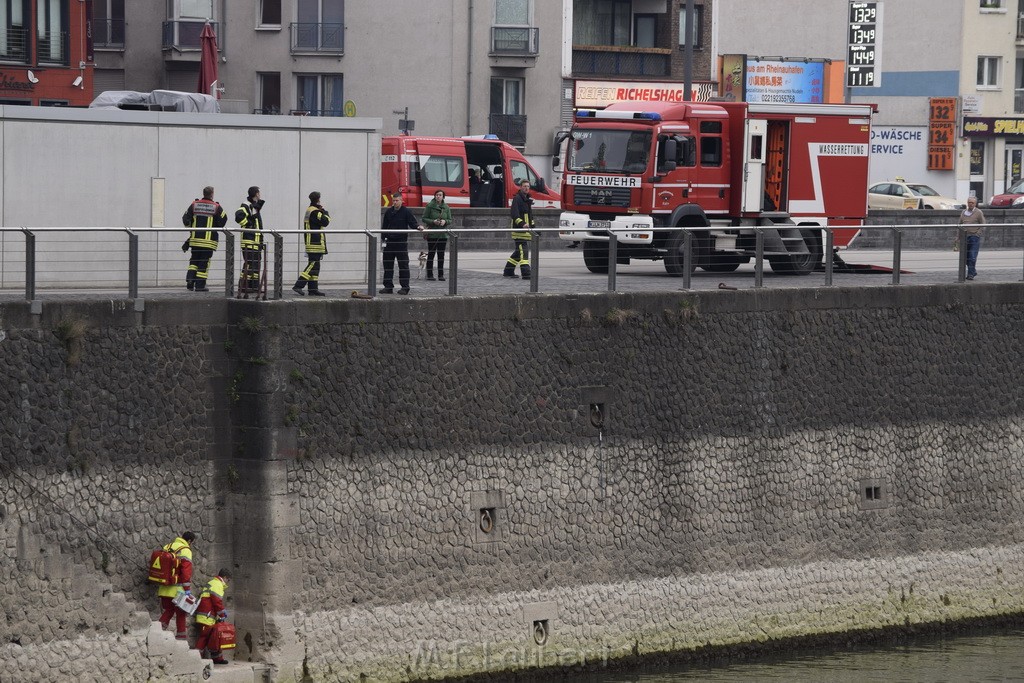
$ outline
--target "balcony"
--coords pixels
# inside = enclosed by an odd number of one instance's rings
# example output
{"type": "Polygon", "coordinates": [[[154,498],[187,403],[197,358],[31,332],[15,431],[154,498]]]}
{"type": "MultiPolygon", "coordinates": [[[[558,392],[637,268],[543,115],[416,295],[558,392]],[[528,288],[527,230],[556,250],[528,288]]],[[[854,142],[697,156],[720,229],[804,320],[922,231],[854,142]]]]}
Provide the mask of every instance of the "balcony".
{"type": "Polygon", "coordinates": [[[514,146],[525,146],[526,140],[526,121],[527,117],[524,115],[500,114],[490,113],[489,133],[496,135],[500,139],[514,146]]]}
{"type": "Polygon", "coordinates": [[[92,22],[93,42],[94,48],[99,49],[124,50],[125,45],[125,19],[94,19],[92,22]]]}
{"type": "Polygon", "coordinates": [[[38,34],[36,47],[37,59],[38,64],[57,65],[67,65],[69,57],[69,34],[65,32],[44,32],[38,34]]]}
{"type": "MultiPolygon", "coordinates": [[[[188,20],[166,21],[162,24],[163,32],[162,50],[172,50],[181,52],[186,51],[198,51],[201,46],[200,35],[206,22],[204,19],[188,20]]],[[[219,24],[215,22],[210,22],[215,34],[219,38],[219,24]]]]}
{"type": "Polygon", "coordinates": [[[505,27],[491,26],[491,54],[498,56],[537,56],[539,49],[539,29],[526,27],[505,27]]]}
{"type": "Polygon", "coordinates": [[[289,114],[293,116],[335,117],[344,117],[343,109],[294,109],[289,110],[289,114]]]}
{"type": "Polygon", "coordinates": [[[670,75],[671,49],[589,45],[585,46],[573,45],[572,66],[573,75],[577,77],[584,76],[631,77],[643,78],[652,77],[666,77],[670,75]]]}
{"type": "Polygon", "coordinates": [[[28,42],[26,29],[22,28],[7,28],[5,34],[5,39],[0,42],[0,60],[4,61],[24,63],[27,62],[27,48],[28,42]]]}
{"type": "Polygon", "coordinates": [[[291,23],[290,27],[291,35],[291,54],[317,54],[344,55],[344,23],[291,23]]]}

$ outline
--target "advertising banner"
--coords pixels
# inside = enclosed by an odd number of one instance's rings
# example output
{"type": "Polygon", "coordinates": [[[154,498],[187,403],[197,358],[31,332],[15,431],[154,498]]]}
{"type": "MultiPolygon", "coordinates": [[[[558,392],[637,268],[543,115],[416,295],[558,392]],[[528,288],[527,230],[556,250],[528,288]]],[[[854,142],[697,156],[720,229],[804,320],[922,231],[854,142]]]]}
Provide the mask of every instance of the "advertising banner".
{"type": "Polygon", "coordinates": [[[746,101],[752,103],[823,103],[824,63],[820,62],[756,60],[748,58],[746,62],[745,89],[746,101]]]}

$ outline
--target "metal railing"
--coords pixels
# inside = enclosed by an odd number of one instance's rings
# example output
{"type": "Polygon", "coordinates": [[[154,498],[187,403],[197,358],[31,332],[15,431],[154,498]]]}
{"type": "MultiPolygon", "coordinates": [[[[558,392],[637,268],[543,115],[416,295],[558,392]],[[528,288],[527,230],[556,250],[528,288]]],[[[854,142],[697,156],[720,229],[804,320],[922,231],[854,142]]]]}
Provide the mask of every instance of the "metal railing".
{"type": "Polygon", "coordinates": [[[125,45],[125,19],[95,19],[92,21],[93,41],[94,47],[98,49],[124,49],[125,45]]]}
{"type": "MultiPolygon", "coordinates": [[[[622,268],[631,248],[612,235],[588,237],[582,249],[571,249],[567,242],[555,238],[558,228],[539,228],[531,231],[529,291],[568,294],[635,291],[665,291],[778,287],[818,287],[953,283],[968,281],[966,232],[954,224],[865,226],[862,230],[883,232],[890,248],[834,252],[834,232],[850,228],[803,228],[815,233],[822,260],[807,276],[786,275],[787,255],[769,252],[766,236],[772,227],[755,228],[744,253],[715,252],[716,259],[701,259],[698,272],[694,252],[706,246],[708,228],[682,228],[674,258],[678,261],[677,276],[669,275],[660,261],[635,261],[622,268]],[[942,228],[949,238],[942,250],[903,249],[905,232],[942,228]]],[[[25,300],[36,301],[43,289],[51,296],[126,288],[128,298],[137,299],[143,286],[156,290],[152,296],[180,293],[189,259],[176,252],[188,231],[181,228],[92,227],[88,228],[25,228],[0,228],[3,251],[0,291],[18,291],[14,283],[23,276],[25,300]],[[98,236],[91,242],[84,235],[98,236]]],[[[415,278],[417,295],[504,294],[522,292],[502,276],[512,244],[507,231],[455,228],[447,231],[446,282],[428,285],[424,274],[428,249],[418,230],[409,232],[410,278],[415,278]],[[479,249],[484,236],[501,235],[509,250],[479,249]]],[[[329,276],[322,281],[325,286],[347,288],[360,297],[376,297],[381,269],[381,229],[323,230],[330,244],[329,276]]],[[[979,282],[1024,282],[1024,224],[988,224],[985,229],[1003,231],[983,245],[979,259],[979,282]]],[[[268,298],[280,299],[306,263],[301,244],[303,230],[265,230],[268,298]]],[[[237,228],[220,228],[224,238],[210,270],[210,289],[235,297],[241,262],[237,228]]]]}
{"type": "Polygon", "coordinates": [[[671,50],[660,50],[604,46],[583,47],[574,47],[572,54],[572,71],[575,76],[592,75],[625,76],[640,77],[657,76],[662,77],[670,75],[671,67],[671,50]]]}
{"type": "MultiPolygon", "coordinates": [[[[169,49],[182,50],[198,50],[201,46],[200,34],[207,20],[177,20],[162,22],[162,47],[165,51],[169,49]]],[[[219,23],[215,22],[210,22],[219,44],[220,38],[219,23]]]]}
{"type": "Polygon", "coordinates": [[[491,26],[491,54],[498,55],[530,56],[539,54],[539,28],[523,27],[507,27],[491,26]]]}
{"type": "Polygon", "coordinates": [[[0,46],[0,60],[9,61],[23,62],[27,61],[28,51],[28,36],[27,29],[14,27],[9,27],[1,30],[5,30],[5,39],[0,46]]]}
{"type": "Polygon", "coordinates": [[[291,53],[319,53],[340,55],[344,54],[344,23],[290,23],[291,53]]]}
{"type": "Polygon", "coordinates": [[[489,133],[497,135],[499,139],[503,140],[514,146],[524,146],[526,142],[526,129],[527,119],[526,115],[501,114],[493,113],[489,115],[489,133]]]}

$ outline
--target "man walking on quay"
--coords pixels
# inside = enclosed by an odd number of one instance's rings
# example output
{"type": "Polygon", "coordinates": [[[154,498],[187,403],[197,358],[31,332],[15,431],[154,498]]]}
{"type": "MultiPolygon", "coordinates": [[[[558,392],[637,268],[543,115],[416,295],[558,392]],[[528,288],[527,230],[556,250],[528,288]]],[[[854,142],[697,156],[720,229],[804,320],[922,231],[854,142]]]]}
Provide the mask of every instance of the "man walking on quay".
{"type": "Polygon", "coordinates": [[[528,179],[520,179],[518,182],[519,190],[512,201],[511,208],[511,236],[515,243],[515,247],[506,264],[503,272],[503,277],[515,277],[515,268],[519,266],[522,278],[529,279],[531,274],[529,259],[529,246],[532,235],[529,231],[535,227],[533,218],[531,214],[533,201],[529,196],[530,184],[528,179]]]}
{"type": "Polygon", "coordinates": [[[977,274],[976,265],[985,224],[985,217],[981,210],[977,208],[977,196],[968,196],[967,204],[959,219],[958,224],[962,226],[966,234],[966,280],[974,280],[977,274]]]}
{"type": "Polygon", "coordinates": [[[175,638],[179,640],[187,640],[186,623],[188,614],[173,604],[173,599],[178,593],[183,591],[190,596],[191,580],[193,570],[192,561],[192,549],[190,544],[195,540],[195,534],[190,531],[186,531],[162,548],[175,555],[177,566],[176,571],[177,583],[159,586],[157,592],[163,610],[159,620],[164,631],[168,628],[171,618],[175,618],[176,631],[175,638]]]}
{"type": "Polygon", "coordinates": [[[413,214],[408,207],[404,207],[401,192],[395,192],[392,196],[392,206],[385,211],[382,223],[383,257],[383,288],[379,290],[380,294],[394,294],[393,283],[395,260],[398,262],[400,289],[398,294],[407,295],[410,291],[410,276],[408,246],[408,232],[388,232],[388,230],[422,230],[413,214]]]}
{"type": "Polygon", "coordinates": [[[241,252],[243,260],[243,278],[239,288],[243,293],[259,291],[261,253],[264,247],[263,240],[263,225],[261,210],[265,202],[261,197],[260,188],[252,185],[248,190],[247,198],[235,212],[235,220],[243,230],[241,237],[241,252]]]}
{"type": "Polygon", "coordinates": [[[194,199],[182,217],[183,225],[191,229],[190,235],[182,245],[182,252],[192,251],[186,277],[186,288],[191,291],[206,292],[209,266],[213,253],[217,248],[220,234],[212,228],[223,228],[227,221],[227,216],[220,204],[213,200],[214,187],[208,186],[203,189],[203,199],[194,199]]]}
{"type": "Polygon", "coordinates": [[[300,273],[297,280],[292,289],[297,295],[303,295],[303,288],[308,283],[309,296],[325,296],[319,291],[318,284],[320,269],[320,262],[323,256],[327,254],[326,237],[322,231],[330,222],[329,213],[322,206],[320,192],[314,191],[309,194],[310,205],[306,210],[304,218],[304,234],[305,249],[308,261],[306,268],[300,273]]]}

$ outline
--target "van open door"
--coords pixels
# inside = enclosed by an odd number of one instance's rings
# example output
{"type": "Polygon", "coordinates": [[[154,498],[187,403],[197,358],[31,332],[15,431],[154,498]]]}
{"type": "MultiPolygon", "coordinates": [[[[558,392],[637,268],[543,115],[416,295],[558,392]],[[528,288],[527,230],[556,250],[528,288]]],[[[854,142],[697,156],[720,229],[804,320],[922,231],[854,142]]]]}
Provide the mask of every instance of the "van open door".
{"type": "Polygon", "coordinates": [[[747,119],[745,125],[744,159],[743,174],[742,204],[741,211],[746,212],[759,212],[763,210],[775,210],[775,207],[764,207],[765,185],[764,181],[767,127],[767,120],[747,119]]]}
{"type": "Polygon", "coordinates": [[[451,206],[469,206],[470,202],[466,154],[464,144],[460,141],[429,140],[421,139],[418,143],[418,153],[415,162],[410,164],[410,188],[417,196],[409,202],[409,206],[424,206],[432,199],[435,192],[441,190],[445,192],[446,202],[451,206]]]}

